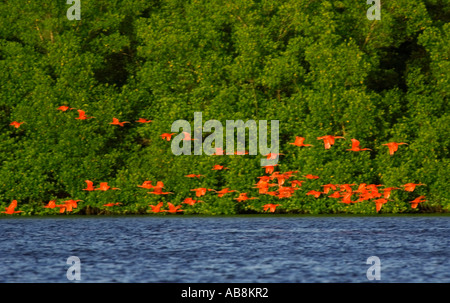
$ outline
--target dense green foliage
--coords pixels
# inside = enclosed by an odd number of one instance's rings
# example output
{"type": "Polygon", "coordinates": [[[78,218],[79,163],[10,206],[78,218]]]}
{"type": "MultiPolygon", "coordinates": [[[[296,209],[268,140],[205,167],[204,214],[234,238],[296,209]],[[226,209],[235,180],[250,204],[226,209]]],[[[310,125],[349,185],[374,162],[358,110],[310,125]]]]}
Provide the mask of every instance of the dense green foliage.
{"type": "Polygon", "coordinates": [[[450,2],[443,0],[382,0],[381,20],[367,20],[367,1],[251,0],[128,0],[81,0],[81,20],[67,20],[67,1],[41,1],[7,0],[0,2],[0,203],[2,210],[15,198],[24,214],[53,214],[57,210],[41,208],[50,200],[83,199],[74,213],[100,212],[105,213],[146,213],[150,204],[170,201],[176,205],[195,194],[190,189],[201,187],[220,189],[227,187],[260,198],[238,203],[234,192],[220,198],[209,192],[194,206],[183,205],[184,213],[223,214],[261,212],[263,203],[280,203],[280,212],[303,213],[375,213],[374,203],[369,201],[347,205],[330,198],[306,196],[306,191],[328,183],[369,183],[397,186],[410,182],[427,184],[412,192],[394,191],[383,212],[446,211],[450,209],[449,113],[450,73],[450,2]],[[280,156],[278,171],[299,170],[298,179],[307,174],[320,175],[320,180],[308,180],[289,200],[258,194],[253,185],[264,172],[260,165],[261,156],[173,156],[169,142],[160,139],[162,133],[170,133],[171,124],[178,119],[193,121],[194,112],[203,112],[203,120],[216,119],[225,124],[226,120],[280,120],[280,156]],[[146,180],[163,181],[165,190],[175,194],[161,196],[147,194],[148,190],[136,187],[146,180]],[[122,190],[87,192],[85,180],[105,182],[122,190]],[[317,136],[339,135],[346,136],[327,151],[317,136]],[[94,119],[76,121],[77,111],[57,111],[62,104],[82,110],[94,119]],[[393,141],[408,142],[391,157],[383,144],[393,141]],[[372,152],[350,152],[350,138],[356,138],[372,152]],[[427,202],[412,210],[408,202],[420,195],[426,195],[427,202]],[[298,135],[315,147],[303,148],[290,145],[298,135]],[[122,127],[110,125],[113,117],[132,122],[122,127]],[[101,205],[110,202],[122,202],[123,206],[107,209],[101,205]],[[213,164],[225,165],[230,170],[212,171],[213,164]],[[207,175],[199,180],[184,177],[191,173],[207,175]],[[140,117],[153,120],[147,124],[134,123],[140,117]],[[18,128],[9,125],[13,121],[26,122],[18,128]]]}

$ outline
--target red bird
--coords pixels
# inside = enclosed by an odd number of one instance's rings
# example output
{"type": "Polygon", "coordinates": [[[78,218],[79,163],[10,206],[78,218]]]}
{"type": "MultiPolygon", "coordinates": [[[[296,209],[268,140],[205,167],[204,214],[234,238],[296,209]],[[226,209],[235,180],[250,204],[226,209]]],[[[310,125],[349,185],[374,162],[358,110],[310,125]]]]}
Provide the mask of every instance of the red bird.
{"type": "Polygon", "coordinates": [[[319,179],[319,176],[315,176],[315,175],[308,174],[308,175],[303,176],[308,179],[319,179]]]}
{"type": "Polygon", "coordinates": [[[103,205],[103,206],[110,207],[117,206],[123,203],[118,202],[116,203],[108,203],[103,205]]]}
{"type": "Polygon", "coordinates": [[[191,189],[191,191],[195,191],[196,192],[196,196],[199,197],[200,197],[206,194],[206,191],[212,191],[212,189],[202,188],[197,188],[195,189],[191,189]]]}
{"type": "Polygon", "coordinates": [[[223,148],[216,147],[215,149],[215,153],[212,155],[224,155],[224,151],[223,148]]]}
{"type": "Polygon", "coordinates": [[[24,211],[15,211],[15,209],[17,206],[17,200],[13,200],[8,207],[5,208],[5,211],[2,211],[2,213],[9,214],[20,213],[24,211]]]}
{"type": "Polygon", "coordinates": [[[164,133],[160,135],[163,140],[170,141],[173,135],[177,133],[164,133]]]}
{"type": "Polygon", "coordinates": [[[139,187],[147,189],[151,189],[155,187],[154,185],[153,187],[152,183],[151,185],[152,181],[144,181],[142,185],[136,185],[139,187]]]}
{"type": "Polygon", "coordinates": [[[355,151],[355,152],[359,151],[372,150],[368,148],[360,148],[360,142],[357,140],[352,138],[351,140],[352,144],[352,145],[351,149],[346,149],[350,151],[355,151]]]}
{"type": "Polygon", "coordinates": [[[291,186],[295,187],[299,186],[297,187],[301,187],[303,182],[305,182],[304,180],[298,181],[300,180],[292,180],[291,182],[291,186]]]}
{"type": "Polygon", "coordinates": [[[383,191],[383,195],[385,199],[389,199],[392,190],[398,189],[400,188],[394,187],[387,187],[389,188],[384,188],[383,191]]]}
{"type": "Polygon", "coordinates": [[[144,123],[149,123],[154,121],[151,120],[147,120],[143,118],[138,118],[140,119],[135,122],[144,123]]]}
{"type": "Polygon", "coordinates": [[[304,144],[305,138],[303,137],[296,136],[295,141],[293,143],[289,143],[289,144],[294,145],[299,147],[303,147],[312,146],[314,145],[308,144],[304,144]]]}
{"type": "Polygon", "coordinates": [[[237,150],[239,151],[235,151],[234,154],[237,155],[244,155],[248,154],[248,151],[243,150],[245,151],[237,150]]]}
{"type": "Polygon", "coordinates": [[[14,121],[10,123],[10,125],[16,127],[14,128],[19,128],[21,125],[22,124],[26,122],[20,122],[14,121]]]}
{"type": "Polygon", "coordinates": [[[70,199],[72,200],[63,201],[63,203],[67,204],[65,205],[70,205],[70,208],[77,208],[77,204],[79,201],[83,201],[81,200],[76,200],[70,199]]]}
{"type": "Polygon", "coordinates": [[[106,191],[110,189],[115,190],[119,190],[119,188],[111,188],[108,184],[107,182],[101,182],[98,189],[97,187],[95,190],[99,190],[106,191]]]}
{"type": "Polygon", "coordinates": [[[328,196],[328,197],[333,198],[340,198],[342,197],[340,193],[341,192],[337,192],[337,191],[335,192],[328,196]]]}
{"type": "MultiPolygon", "coordinates": [[[[61,209],[60,210],[60,211],[58,212],[63,213],[67,210],[67,211],[71,211],[72,209],[69,210],[68,207],[68,205],[64,204],[60,204],[55,206],[61,209]]],[[[69,206],[70,208],[70,205],[69,206]]]]}
{"type": "Polygon", "coordinates": [[[189,141],[198,140],[196,139],[191,138],[191,134],[187,132],[182,132],[184,135],[184,139],[183,137],[182,141],[189,141]]]}
{"type": "Polygon", "coordinates": [[[196,203],[204,202],[205,201],[195,200],[190,197],[189,197],[185,199],[184,200],[182,203],[187,204],[191,206],[192,206],[196,203]]]}
{"type": "Polygon", "coordinates": [[[273,159],[277,159],[279,155],[285,155],[281,153],[269,153],[266,155],[266,159],[273,160],[273,159]]]}
{"type": "Polygon", "coordinates": [[[408,183],[407,184],[401,185],[403,186],[405,191],[412,192],[414,191],[416,186],[421,186],[426,184],[418,183],[420,184],[408,183]]]}
{"type": "Polygon", "coordinates": [[[268,181],[262,179],[255,185],[257,186],[253,188],[259,188],[259,194],[264,194],[268,193],[268,191],[269,187],[276,186],[276,184],[269,184],[268,181]]]}
{"type": "Polygon", "coordinates": [[[68,110],[72,110],[76,108],[71,108],[68,106],[62,105],[64,106],[60,106],[56,109],[64,112],[68,110]]]}
{"type": "Polygon", "coordinates": [[[195,196],[200,197],[205,195],[207,190],[208,190],[208,189],[201,187],[202,188],[197,188],[191,189],[191,191],[195,191],[195,196]]]}
{"type": "Polygon", "coordinates": [[[171,202],[167,202],[168,206],[169,206],[169,210],[167,210],[167,212],[174,213],[178,212],[182,212],[184,210],[180,209],[182,205],[174,206],[171,202]]]}
{"type": "Polygon", "coordinates": [[[125,123],[131,123],[127,121],[119,122],[119,120],[118,119],[113,117],[113,122],[108,124],[114,125],[118,125],[122,127],[123,127],[125,123]]]}
{"type": "Polygon", "coordinates": [[[275,166],[278,166],[278,164],[276,164],[272,165],[263,166],[265,169],[265,173],[268,174],[272,174],[274,171],[275,166]]]}
{"type": "Polygon", "coordinates": [[[337,188],[338,187],[334,184],[325,184],[327,185],[323,185],[324,189],[323,193],[326,194],[328,194],[330,190],[336,190],[337,188]]]}
{"type": "Polygon", "coordinates": [[[393,142],[389,142],[391,143],[381,144],[387,146],[388,146],[390,155],[392,156],[398,149],[399,145],[408,145],[407,143],[399,142],[401,143],[393,142]]]}
{"type": "Polygon", "coordinates": [[[91,191],[95,190],[93,184],[93,182],[89,180],[85,180],[86,184],[87,182],[87,188],[85,189],[82,190],[91,191]]]}
{"type": "Polygon", "coordinates": [[[74,119],[83,120],[94,118],[96,117],[87,117],[85,113],[85,111],[81,110],[77,110],[79,114],[79,117],[78,117],[74,119]]]}
{"type": "Polygon", "coordinates": [[[161,210],[161,208],[163,204],[163,202],[159,202],[156,206],[152,205],[149,205],[151,208],[152,209],[148,211],[156,213],[162,212],[166,212],[166,210],[161,210]]]}
{"type": "Polygon", "coordinates": [[[240,193],[239,197],[237,198],[233,198],[239,202],[245,201],[251,199],[249,200],[255,199],[259,199],[255,197],[249,197],[248,198],[247,193],[240,193]]]}
{"type": "Polygon", "coordinates": [[[52,209],[56,207],[56,203],[55,205],[56,200],[50,200],[47,205],[43,206],[45,208],[50,208],[52,209]]]}
{"type": "Polygon", "coordinates": [[[199,178],[200,180],[200,177],[204,176],[200,174],[189,174],[184,177],[193,178],[199,178]]]}
{"type": "Polygon", "coordinates": [[[281,206],[281,204],[270,204],[272,203],[263,205],[263,210],[266,211],[273,212],[271,213],[275,212],[276,208],[279,206],[281,206]]]}
{"type": "Polygon", "coordinates": [[[314,190],[312,190],[307,193],[305,194],[308,195],[312,195],[316,198],[320,198],[319,197],[322,193],[322,192],[314,190]]]}
{"type": "Polygon", "coordinates": [[[214,165],[212,169],[213,170],[219,170],[230,169],[221,165],[214,165]]]}
{"type": "Polygon", "coordinates": [[[162,187],[155,186],[153,192],[148,192],[149,194],[164,195],[173,194],[173,192],[164,192],[162,191],[162,187]]]}
{"type": "Polygon", "coordinates": [[[222,197],[227,193],[234,192],[237,190],[230,190],[227,188],[225,188],[219,191],[216,191],[217,194],[218,192],[218,197],[222,197]]]}
{"type": "Polygon", "coordinates": [[[423,199],[425,199],[425,196],[420,196],[418,197],[409,203],[411,203],[411,208],[417,208],[417,205],[420,203],[425,202],[427,201],[423,199]]]}
{"type": "Polygon", "coordinates": [[[164,185],[162,181],[157,181],[157,182],[156,186],[153,186],[153,192],[149,192],[150,194],[163,195],[172,194],[172,192],[163,192],[162,190],[164,187],[164,185]]]}
{"type": "Polygon", "coordinates": [[[330,149],[332,145],[336,144],[335,143],[335,139],[345,139],[345,138],[341,136],[337,136],[328,135],[320,137],[316,138],[319,140],[324,140],[324,143],[325,149],[330,149]]]}
{"type": "Polygon", "coordinates": [[[381,198],[376,200],[375,201],[376,206],[376,210],[378,213],[381,209],[383,205],[383,204],[387,203],[388,200],[383,198],[381,198]]]}

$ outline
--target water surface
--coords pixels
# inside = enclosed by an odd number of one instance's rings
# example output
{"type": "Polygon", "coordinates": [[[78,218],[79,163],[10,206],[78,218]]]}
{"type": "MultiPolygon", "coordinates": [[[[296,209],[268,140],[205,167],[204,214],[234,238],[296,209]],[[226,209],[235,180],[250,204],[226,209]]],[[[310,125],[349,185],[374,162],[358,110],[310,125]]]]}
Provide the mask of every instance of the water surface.
{"type": "Polygon", "coordinates": [[[65,262],[71,255],[80,258],[81,282],[264,282],[269,283],[312,282],[377,282],[367,280],[366,273],[371,265],[365,263],[370,256],[377,256],[381,262],[381,282],[450,282],[449,244],[450,216],[339,217],[327,216],[243,216],[221,217],[170,216],[114,217],[69,217],[59,218],[0,218],[0,282],[72,282],[67,279],[66,273],[71,265],[65,262]]]}

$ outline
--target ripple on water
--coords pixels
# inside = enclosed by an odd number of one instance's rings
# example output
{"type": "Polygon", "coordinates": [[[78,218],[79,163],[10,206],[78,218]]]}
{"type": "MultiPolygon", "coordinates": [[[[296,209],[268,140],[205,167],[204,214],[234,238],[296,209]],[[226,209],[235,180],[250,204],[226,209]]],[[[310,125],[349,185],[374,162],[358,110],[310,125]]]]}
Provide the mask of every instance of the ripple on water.
{"type": "Polygon", "coordinates": [[[0,228],[2,235],[0,249],[0,282],[67,282],[66,272],[70,265],[66,264],[67,257],[75,255],[81,259],[82,282],[366,282],[367,257],[378,256],[381,261],[382,282],[450,282],[449,252],[448,247],[449,221],[448,217],[291,217],[146,217],[94,217],[11,219],[0,219],[0,228]]]}

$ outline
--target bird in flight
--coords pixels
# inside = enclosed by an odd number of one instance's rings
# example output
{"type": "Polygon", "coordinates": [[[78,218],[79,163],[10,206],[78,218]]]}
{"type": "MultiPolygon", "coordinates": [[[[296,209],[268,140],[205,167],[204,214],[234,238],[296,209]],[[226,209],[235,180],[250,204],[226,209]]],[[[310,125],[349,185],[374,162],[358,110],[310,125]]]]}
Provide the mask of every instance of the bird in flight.
{"type": "Polygon", "coordinates": [[[378,213],[381,209],[383,205],[383,204],[387,203],[388,200],[383,198],[381,198],[376,200],[375,201],[376,206],[376,210],[378,213]]]}
{"type": "Polygon", "coordinates": [[[189,175],[185,175],[185,177],[192,178],[199,178],[199,179],[204,175],[198,174],[187,174],[189,175]]]}
{"type": "Polygon", "coordinates": [[[153,187],[152,183],[151,185],[152,181],[144,181],[142,185],[136,185],[139,187],[147,189],[151,189],[155,187],[154,185],[153,187]]]}
{"type": "Polygon", "coordinates": [[[325,135],[327,136],[317,137],[318,140],[324,140],[324,143],[325,149],[330,149],[332,145],[336,144],[335,143],[335,139],[345,139],[344,137],[340,136],[339,136],[325,135]]]}
{"type": "Polygon", "coordinates": [[[68,110],[72,110],[76,108],[71,108],[68,106],[62,105],[64,106],[60,106],[56,109],[64,112],[68,110]]]}
{"type": "Polygon", "coordinates": [[[420,196],[418,197],[409,203],[411,203],[411,208],[417,208],[417,205],[420,203],[425,202],[427,201],[423,199],[427,198],[424,196],[420,196]]]}
{"type": "Polygon", "coordinates": [[[162,205],[163,207],[163,202],[159,202],[156,206],[154,205],[149,205],[151,208],[150,212],[157,213],[162,212],[166,212],[166,210],[161,210],[162,205]]]}
{"type": "Polygon", "coordinates": [[[203,202],[205,201],[195,200],[190,197],[189,197],[185,199],[184,200],[182,203],[187,204],[191,206],[192,206],[196,203],[203,202]]]}
{"type": "Polygon", "coordinates": [[[115,203],[111,203],[113,202],[102,205],[108,207],[119,206],[117,205],[123,204],[119,202],[115,203]]]}
{"type": "Polygon", "coordinates": [[[311,190],[305,194],[308,195],[312,195],[316,198],[320,198],[319,197],[322,193],[322,192],[314,190],[311,190]]]}
{"type": "Polygon", "coordinates": [[[296,187],[301,187],[303,182],[306,182],[303,180],[292,180],[291,182],[291,186],[296,187]]]}
{"type": "Polygon", "coordinates": [[[360,148],[360,142],[357,140],[353,138],[351,139],[352,145],[351,149],[348,149],[346,150],[358,152],[359,151],[372,150],[368,148],[360,148]]]}
{"type": "Polygon", "coordinates": [[[10,123],[10,125],[16,127],[14,128],[18,128],[24,123],[26,122],[20,122],[14,121],[10,123]]]}
{"type": "Polygon", "coordinates": [[[278,164],[276,164],[272,165],[263,166],[265,169],[265,173],[268,174],[272,174],[274,171],[275,166],[278,166],[278,164]]]}
{"type": "Polygon", "coordinates": [[[289,143],[289,144],[294,145],[299,147],[303,147],[312,146],[314,145],[308,144],[304,144],[305,138],[303,137],[296,136],[295,141],[293,143],[289,143]]]}
{"type": "Polygon", "coordinates": [[[222,197],[227,193],[234,192],[237,190],[229,190],[229,188],[225,188],[219,191],[215,191],[218,195],[218,197],[222,197]]]}
{"type": "Polygon", "coordinates": [[[266,211],[273,212],[271,213],[275,212],[276,208],[279,206],[281,206],[281,204],[270,204],[272,203],[263,205],[263,210],[266,211]]]}
{"type": "Polygon", "coordinates": [[[79,117],[78,117],[74,119],[83,120],[94,118],[96,117],[87,117],[85,113],[85,111],[81,110],[77,110],[79,114],[79,117]]]}
{"type": "Polygon", "coordinates": [[[388,146],[389,150],[389,154],[392,156],[398,149],[400,144],[401,145],[408,145],[407,143],[401,142],[400,143],[394,142],[388,142],[390,143],[382,144],[383,145],[388,146]]]}
{"type": "Polygon", "coordinates": [[[276,186],[276,184],[271,184],[267,182],[270,180],[270,177],[266,176],[262,176],[268,178],[262,178],[261,176],[261,180],[260,180],[255,184],[253,184],[257,186],[253,188],[258,188],[259,190],[259,194],[264,194],[268,193],[268,191],[269,187],[276,186]],[[266,179],[269,178],[269,180],[266,179]]]}
{"type": "Polygon", "coordinates": [[[338,187],[334,184],[326,184],[321,186],[325,187],[324,188],[323,192],[324,194],[328,194],[330,190],[336,190],[337,188],[338,187]]]}
{"type": "Polygon", "coordinates": [[[70,205],[71,208],[77,208],[77,204],[79,201],[83,201],[81,200],[76,200],[70,199],[72,200],[63,201],[63,203],[67,204],[65,205],[70,205]]]}
{"type": "Polygon", "coordinates": [[[233,198],[239,202],[245,201],[248,200],[257,199],[259,198],[253,197],[249,197],[248,198],[247,193],[240,193],[238,198],[233,198]]]}
{"type": "Polygon", "coordinates": [[[269,153],[266,155],[266,159],[272,160],[277,159],[279,155],[285,155],[281,153],[269,153]]]}
{"type": "Polygon", "coordinates": [[[52,209],[56,207],[56,200],[50,200],[47,205],[43,206],[44,208],[48,208],[52,209]]]}
{"type": "Polygon", "coordinates": [[[117,118],[113,117],[113,122],[112,122],[108,124],[114,125],[118,125],[122,127],[123,127],[125,123],[131,123],[127,121],[120,122],[117,118]]]}
{"type": "Polygon", "coordinates": [[[101,182],[98,189],[97,187],[95,190],[99,190],[106,191],[110,189],[115,190],[119,190],[119,188],[111,188],[108,184],[107,182],[101,182]]]}
{"type": "MultiPolygon", "coordinates": [[[[63,213],[67,210],[67,211],[71,211],[72,209],[69,210],[68,207],[68,205],[64,204],[59,204],[55,206],[57,207],[61,210],[58,212],[63,213]]],[[[70,205],[69,206],[70,208],[70,205]]]]}
{"type": "Polygon", "coordinates": [[[140,118],[136,121],[134,122],[143,123],[149,123],[154,121],[151,120],[147,120],[144,118],[140,118]]]}
{"type": "Polygon", "coordinates": [[[156,186],[153,187],[153,192],[148,192],[151,194],[162,195],[173,194],[173,192],[163,192],[164,185],[162,181],[158,181],[156,185],[156,186]]]}
{"type": "Polygon", "coordinates": [[[173,135],[177,133],[164,133],[160,135],[163,140],[170,141],[173,135]]]}
{"type": "Polygon", "coordinates": [[[171,203],[172,202],[167,202],[167,203],[169,207],[170,208],[166,211],[172,213],[181,212],[184,210],[180,209],[182,205],[180,205],[176,206],[171,203]]]}
{"type": "Polygon", "coordinates": [[[221,165],[216,164],[216,165],[213,166],[212,170],[219,170],[230,169],[221,165]]]}
{"type": "Polygon", "coordinates": [[[402,185],[403,186],[405,191],[412,192],[415,190],[416,186],[423,186],[426,184],[418,183],[419,184],[412,183],[409,183],[402,185]]]}
{"type": "Polygon", "coordinates": [[[85,180],[85,181],[87,184],[87,188],[86,188],[82,190],[91,191],[95,190],[93,184],[93,182],[89,180],[85,180]]]}
{"type": "Polygon", "coordinates": [[[248,153],[248,151],[242,150],[238,150],[233,153],[236,155],[247,155],[248,153]]]}
{"type": "Polygon", "coordinates": [[[223,148],[217,147],[215,147],[215,153],[211,154],[214,155],[224,155],[225,151],[224,152],[223,148]]]}
{"type": "Polygon", "coordinates": [[[401,188],[393,187],[386,187],[388,188],[384,188],[383,191],[383,196],[385,199],[389,199],[391,194],[392,190],[399,189],[401,188]]]}
{"type": "Polygon", "coordinates": [[[330,195],[327,197],[334,198],[340,198],[342,197],[340,193],[341,192],[335,191],[337,192],[334,192],[330,195]]]}
{"type": "Polygon", "coordinates": [[[195,189],[191,189],[191,191],[195,191],[196,192],[196,196],[199,197],[200,197],[206,194],[206,191],[213,191],[213,189],[201,188],[197,188],[195,189]]]}
{"type": "Polygon", "coordinates": [[[196,139],[191,138],[191,134],[187,132],[182,132],[184,135],[184,139],[183,137],[182,141],[189,141],[198,140],[196,139]]]}
{"type": "Polygon", "coordinates": [[[17,200],[13,200],[8,207],[5,208],[5,211],[2,211],[2,213],[9,214],[13,215],[11,214],[20,213],[24,211],[15,211],[15,209],[17,206],[17,200]]]}

